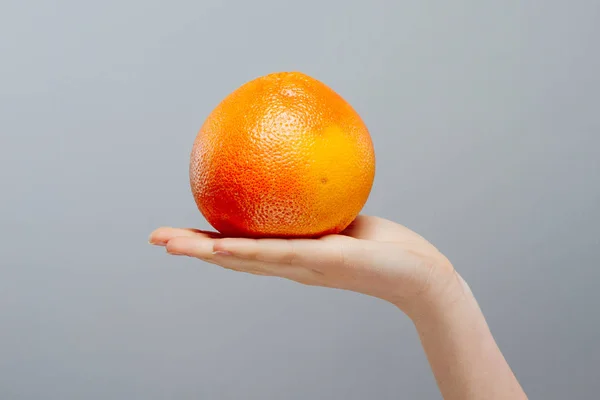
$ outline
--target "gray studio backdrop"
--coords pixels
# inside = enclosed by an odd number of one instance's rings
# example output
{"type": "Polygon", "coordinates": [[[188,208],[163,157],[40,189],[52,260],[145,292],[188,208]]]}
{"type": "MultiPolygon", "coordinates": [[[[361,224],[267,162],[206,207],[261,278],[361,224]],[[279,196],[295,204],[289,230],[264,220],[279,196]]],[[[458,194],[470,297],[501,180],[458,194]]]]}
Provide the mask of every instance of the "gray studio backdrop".
{"type": "Polygon", "coordinates": [[[0,399],[134,399],[437,399],[439,395],[411,322],[391,305],[357,294],[302,286],[278,279],[235,274],[195,260],[172,257],[146,243],[149,232],[160,225],[209,227],[196,209],[188,185],[188,163],[192,142],[205,117],[224,96],[249,79],[275,71],[300,70],[327,83],[354,105],[369,126],[377,152],[377,178],[365,212],[393,219],[419,232],[444,251],[474,289],[503,352],[532,399],[593,399],[600,389],[599,303],[600,106],[599,1],[322,1],[241,0],[183,1],[115,0],[100,1],[2,1],[0,5],[0,399]]]}

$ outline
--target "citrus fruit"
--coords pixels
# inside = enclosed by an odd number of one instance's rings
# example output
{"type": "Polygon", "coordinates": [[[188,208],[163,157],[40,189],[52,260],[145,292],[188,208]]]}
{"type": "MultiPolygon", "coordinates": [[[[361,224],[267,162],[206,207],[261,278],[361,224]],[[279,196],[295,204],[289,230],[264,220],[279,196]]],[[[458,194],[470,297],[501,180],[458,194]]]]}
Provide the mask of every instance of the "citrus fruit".
{"type": "Polygon", "coordinates": [[[247,82],[227,96],[209,115],[199,131],[194,142],[190,162],[190,182],[193,195],[199,210],[210,224],[224,235],[242,237],[314,237],[341,232],[354,220],[368,199],[375,175],[375,155],[370,135],[361,117],[340,95],[320,81],[298,72],[284,72],[269,74],[247,82]]]}

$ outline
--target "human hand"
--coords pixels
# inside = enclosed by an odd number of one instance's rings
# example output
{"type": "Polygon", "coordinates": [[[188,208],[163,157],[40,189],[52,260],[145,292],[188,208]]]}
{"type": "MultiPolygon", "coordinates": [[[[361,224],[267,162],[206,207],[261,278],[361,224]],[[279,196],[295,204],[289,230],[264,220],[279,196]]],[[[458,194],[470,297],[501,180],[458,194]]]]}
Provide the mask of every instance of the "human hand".
{"type": "Polygon", "coordinates": [[[446,257],[425,239],[407,228],[382,218],[361,215],[340,235],[328,235],[318,239],[264,239],[226,238],[217,233],[196,230],[162,227],[153,232],[149,240],[151,244],[166,246],[167,252],[174,255],[186,255],[233,270],[259,275],[282,277],[307,285],[344,289],[376,297],[392,303],[410,314],[426,304],[430,305],[442,301],[442,294],[447,293],[457,280],[453,267],[446,257]]]}

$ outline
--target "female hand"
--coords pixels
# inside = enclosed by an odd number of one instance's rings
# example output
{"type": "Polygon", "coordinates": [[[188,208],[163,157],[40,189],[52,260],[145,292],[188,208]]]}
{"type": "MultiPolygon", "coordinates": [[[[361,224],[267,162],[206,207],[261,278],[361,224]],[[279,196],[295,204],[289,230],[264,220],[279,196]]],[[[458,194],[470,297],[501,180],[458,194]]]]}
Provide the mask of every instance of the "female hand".
{"type": "Polygon", "coordinates": [[[443,298],[442,293],[452,293],[449,289],[459,286],[457,276],[450,262],[433,246],[421,236],[402,226],[381,218],[369,216],[360,216],[340,235],[330,235],[317,239],[263,239],[227,238],[215,233],[201,231],[193,229],[161,228],[152,233],[149,240],[151,244],[164,245],[170,254],[194,257],[233,270],[260,275],[283,277],[303,284],[350,290],[389,301],[410,315],[417,312],[424,305],[437,303],[443,298]]]}
{"type": "Polygon", "coordinates": [[[254,274],[281,277],[305,284],[350,290],[386,300],[404,311],[413,321],[443,397],[448,400],[503,399],[526,399],[526,396],[496,344],[478,305],[467,285],[455,271],[447,258],[421,236],[400,225],[377,217],[360,216],[340,235],[330,235],[317,239],[262,239],[226,238],[218,234],[191,229],[161,228],[152,233],[149,240],[152,244],[165,246],[170,254],[191,256],[230,269],[254,274]]]}

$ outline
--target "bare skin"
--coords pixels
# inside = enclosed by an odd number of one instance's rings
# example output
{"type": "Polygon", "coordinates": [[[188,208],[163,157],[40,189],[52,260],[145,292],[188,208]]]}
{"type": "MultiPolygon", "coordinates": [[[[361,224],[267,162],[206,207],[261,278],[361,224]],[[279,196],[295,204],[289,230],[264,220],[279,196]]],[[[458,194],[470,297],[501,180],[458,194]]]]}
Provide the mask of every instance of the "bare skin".
{"type": "Polygon", "coordinates": [[[166,246],[167,253],[193,257],[233,270],[260,275],[283,277],[303,284],[349,290],[376,297],[391,303],[404,312],[414,323],[442,395],[445,400],[498,399],[528,399],[500,351],[490,331],[483,315],[471,291],[446,257],[421,236],[394,222],[371,216],[360,216],[340,235],[330,235],[317,239],[257,239],[227,238],[215,233],[196,230],[165,227],[153,231],[149,240],[152,245],[166,246]]]}

